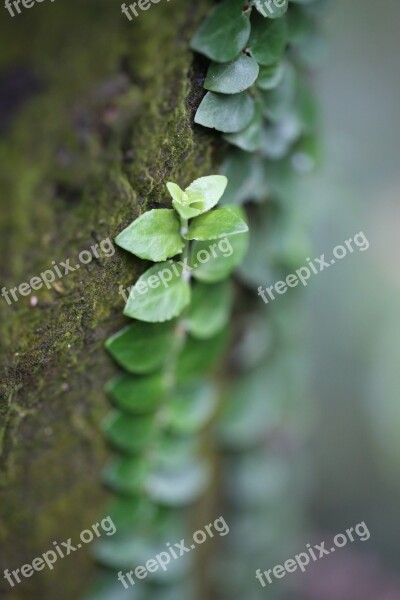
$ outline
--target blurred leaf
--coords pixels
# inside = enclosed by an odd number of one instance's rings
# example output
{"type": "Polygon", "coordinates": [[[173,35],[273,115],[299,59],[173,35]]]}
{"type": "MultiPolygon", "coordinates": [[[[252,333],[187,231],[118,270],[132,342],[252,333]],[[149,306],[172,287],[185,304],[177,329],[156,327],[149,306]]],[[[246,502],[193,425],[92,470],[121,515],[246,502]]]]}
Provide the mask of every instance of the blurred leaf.
{"type": "Polygon", "coordinates": [[[266,171],[263,162],[256,156],[239,150],[235,150],[230,152],[221,169],[228,179],[228,186],[223,200],[223,204],[242,204],[247,201],[251,200],[258,201],[264,201],[268,195],[268,185],[266,171]]]}
{"type": "Polygon", "coordinates": [[[127,494],[137,494],[141,492],[145,483],[145,479],[148,472],[148,467],[146,463],[142,458],[136,457],[118,457],[111,462],[106,468],[103,476],[103,480],[105,484],[118,493],[127,494]]]}
{"type": "Polygon", "coordinates": [[[157,435],[157,428],[153,416],[147,416],[141,417],[128,415],[116,410],[111,413],[106,420],[103,427],[106,436],[113,445],[122,450],[133,454],[141,452],[153,443],[157,435]]]}
{"type": "Polygon", "coordinates": [[[155,324],[136,321],[107,340],[106,347],[117,363],[130,373],[139,374],[148,374],[162,367],[170,351],[171,346],[173,342],[174,330],[176,323],[173,321],[155,324]]]}
{"type": "Polygon", "coordinates": [[[150,497],[153,501],[166,506],[185,506],[197,500],[207,487],[210,475],[207,463],[198,461],[194,461],[182,467],[175,469],[164,469],[151,473],[147,481],[147,491],[150,497]]]}
{"type": "Polygon", "coordinates": [[[277,62],[277,63],[261,67],[257,81],[257,86],[264,91],[272,89],[276,87],[282,80],[284,75],[285,65],[281,62],[277,62]]]}
{"type": "Polygon", "coordinates": [[[225,134],[223,138],[231,144],[236,146],[247,152],[254,152],[260,149],[262,141],[262,133],[263,121],[261,109],[258,102],[256,103],[255,112],[252,120],[246,128],[236,133],[225,134]]]}
{"type": "Polygon", "coordinates": [[[165,378],[163,372],[148,376],[136,376],[128,374],[122,374],[111,380],[107,387],[107,390],[117,407],[124,411],[134,414],[138,414],[155,411],[161,403],[166,390],[165,378]]]}
{"type": "Polygon", "coordinates": [[[228,323],[233,302],[232,288],[230,282],[226,280],[213,285],[205,285],[197,282],[192,291],[192,301],[186,318],[187,328],[190,334],[194,337],[200,339],[207,339],[218,333],[228,323]]]}
{"type": "Polygon", "coordinates": [[[179,357],[176,371],[178,382],[183,384],[208,373],[217,366],[217,363],[221,356],[226,346],[228,339],[228,334],[226,330],[223,330],[212,338],[205,340],[199,340],[189,337],[179,357]]]}
{"type": "Polygon", "coordinates": [[[168,427],[175,433],[183,435],[194,435],[204,428],[212,417],[216,408],[217,400],[217,394],[215,389],[208,381],[200,381],[188,386],[178,389],[174,398],[170,405],[168,413],[168,427]]]}

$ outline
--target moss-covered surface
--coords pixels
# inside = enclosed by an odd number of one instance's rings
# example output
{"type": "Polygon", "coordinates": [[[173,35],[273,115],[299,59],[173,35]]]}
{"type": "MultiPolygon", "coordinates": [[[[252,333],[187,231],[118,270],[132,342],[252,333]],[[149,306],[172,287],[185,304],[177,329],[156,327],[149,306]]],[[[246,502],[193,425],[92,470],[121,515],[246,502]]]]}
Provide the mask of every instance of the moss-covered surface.
{"type": "MultiPolygon", "coordinates": [[[[208,0],[160,2],[131,23],[120,13],[120,4],[104,0],[47,0],[13,17],[2,14],[0,80],[9,85],[0,116],[0,125],[4,133],[0,146],[0,184],[1,188],[0,241],[1,287],[14,288],[68,257],[75,266],[79,252],[102,240],[113,237],[145,208],[169,202],[164,190],[168,178],[184,184],[213,170],[213,136],[193,128],[193,113],[201,95],[202,63],[194,71],[187,41],[210,4],[208,0]]],[[[0,296],[1,381],[0,386],[0,571],[18,568],[52,547],[53,540],[75,539],[104,514],[105,493],[99,485],[99,476],[106,454],[97,424],[108,407],[102,388],[114,369],[102,346],[106,338],[123,324],[123,299],[118,293],[118,285],[131,285],[143,266],[118,249],[113,257],[101,257],[60,279],[57,285],[34,292],[38,303],[32,307],[30,295],[9,306],[0,296]]],[[[92,567],[87,547],[55,564],[55,569],[40,572],[12,589],[0,576],[0,596],[6,600],[26,599],[77,598],[92,567]]]]}

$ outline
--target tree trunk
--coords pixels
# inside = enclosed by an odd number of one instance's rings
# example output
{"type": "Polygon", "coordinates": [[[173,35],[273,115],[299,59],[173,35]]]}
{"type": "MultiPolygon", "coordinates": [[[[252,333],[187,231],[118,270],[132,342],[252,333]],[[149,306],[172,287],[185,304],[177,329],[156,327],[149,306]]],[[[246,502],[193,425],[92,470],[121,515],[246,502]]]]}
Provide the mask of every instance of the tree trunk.
{"type": "MultiPolygon", "coordinates": [[[[3,137],[0,143],[1,212],[0,223],[2,288],[14,288],[69,258],[75,268],[81,251],[114,236],[143,211],[152,206],[169,205],[164,184],[170,179],[183,184],[213,171],[212,135],[193,127],[193,114],[203,93],[204,63],[198,62],[194,71],[188,41],[211,3],[207,0],[162,0],[130,22],[121,12],[120,4],[104,0],[58,0],[54,3],[47,0],[12,17],[2,7],[2,26],[0,127],[3,137]]],[[[3,577],[3,570],[19,568],[53,547],[53,541],[74,540],[102,516],[107,498],[98,481],[107,453],[98,426],[109,405],[102,388],[115,369],[102,347],[106,337],[123,325],[123,299],[118,292],[119,285],[131,286],[143,266],[119,249],[112,257],[104,254],[46,286],[24,297],[17,289],[18,302],[0,296],[1,326],[0,447],[0,558],[0,595],[4,600],[77,599],[93,567],[88,546],[34,575],[12,588],[3,577]]]]}

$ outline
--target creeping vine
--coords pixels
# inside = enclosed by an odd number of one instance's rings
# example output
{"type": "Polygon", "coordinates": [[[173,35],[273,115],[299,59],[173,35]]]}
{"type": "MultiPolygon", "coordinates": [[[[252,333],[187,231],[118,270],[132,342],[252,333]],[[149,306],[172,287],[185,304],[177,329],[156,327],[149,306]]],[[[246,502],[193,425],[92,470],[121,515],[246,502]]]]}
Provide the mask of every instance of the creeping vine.
{"type": "MultiPolygon", "coordinates": [[[[241,284],[237,292],[233,344],[228,353],[223,407],[216,431],[221,453],[221,504],[233,531],[225,540],[212,571],[223,575],[228,564],[229,577],[210,577],[221,598],[258,597],[259,590],[251,588],[257,563],[286,543],[298,511],[291,503],[299,445],[286,443],[296,428],[300,442],[305,434],[300,423],[296,358],[290,350],[298,321],[289,299],[267,308],[255,294],[258,286],[290,272],[308,253],[308,241],[297,196],[297,175],[314,169],[319,159],[316,104],[308,80],[308,69],[316,64],[323,48],[317,22],[324,0],[265,1],[223,0],[216,5],[192,38],[192,49],[211,59],[204,85],[206,92],[194,119],[198,125],[221,132],[227,151],[221,174],[196,180],[184,190],[174,183],[167,184],[174,209],[155,209],[143,214],[117,237],[116,242],[129,253],[154,263],[133,286],[124,313],[135,321],[105,344],[122,371],[107,387],[115,407],[105,423],[105,434],[116,453],[103,478],[116,497],[109,511],[118,529],[116,536],[98,543],[97,559],[113,571],[101,589],[120,590],[114,570],[130,570],[166,547],[165,543],[181,538],[185,509],[203,493],[209,482],[209,467],[201,446],[201,432],[216,411],[218,391],[209,376],[225,347],[233,302],[232,273],[241,284]],[[223,208],[214,208],[222,197],[223,208]],[[269,441],[273,432],[279,443],[269,441]]],[[[150,573],[146,583],[181,582],[171,592],[173,598],[195,598],[195,591],[188,584],[190,561],[175,562],[173,573],[150,573]]],[[[153,588],[148,597],[159,597],[153,588]]]]}

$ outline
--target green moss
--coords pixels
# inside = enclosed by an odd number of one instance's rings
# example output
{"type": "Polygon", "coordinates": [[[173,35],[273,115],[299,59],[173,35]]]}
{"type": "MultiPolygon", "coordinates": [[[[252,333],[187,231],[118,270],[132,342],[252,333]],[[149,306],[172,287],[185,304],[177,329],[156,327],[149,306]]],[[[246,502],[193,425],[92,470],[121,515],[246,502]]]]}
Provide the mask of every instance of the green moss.
{"type": "MultiPolygon", "coordinates": [[[[191,117],[202,86],[194,84],[188,40],[209,5],[208,1],[191,3],[181,0],[156,5],[133,23],[124,22],[117,6],[105,1],[42,3],[3,25],[0,66],[12,73],[20,63],[39,80],[40,91],[28,97],[9,121],[8,134],[0,144],[1,181],[4,205],[0,211],[0,258],[7,288],[16,286],[67,258],[76,259],[80,251],[103,239],[112,238],[147,206],[168,204],[164,186],[169,178],[185,185],[195,178],[213,171],[212,135],[194,130],[191,117]]],[[[38,305],[32,308],[29,296],[10,306],[0,297],[2,372],[0,390],[0,468],[1,542],[8,552],[2,553],[0,569],[16,568],[51,548],[53,539],[65,540],[96,522],[106,498],[99,485],[99,475],[106,453],[97,425],[108,406],[102,388],[115,369],[102,349],[106,337],[123,325],[123,301],[117,290],[119,285],[131,285],[144,266],[118,249],[112,258],[103,257],[59,280],[57,288],[37,290],[38,305]]],[[[3,596],[6,600],[40,597],[75,598],[90,568],[86,550],[59,563],[54,571],[40,572],[3,596]]]]}

